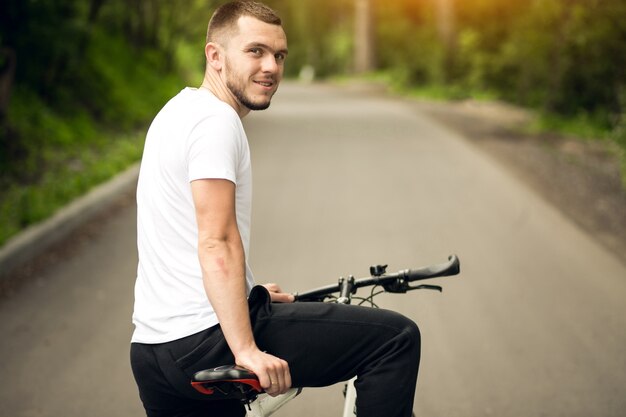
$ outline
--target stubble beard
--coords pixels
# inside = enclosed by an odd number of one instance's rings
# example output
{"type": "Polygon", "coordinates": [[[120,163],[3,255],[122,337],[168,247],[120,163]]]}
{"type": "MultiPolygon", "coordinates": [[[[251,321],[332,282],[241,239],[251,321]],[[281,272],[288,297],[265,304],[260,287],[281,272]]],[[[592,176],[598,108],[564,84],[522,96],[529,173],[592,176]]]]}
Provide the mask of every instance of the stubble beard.
{"type": "Polygon", "coordinates": [[[267,101],[259,102],[253,102],[252,99],[247,96],[242,82],[237,82],[235,76],[238,75],[230,69],[232,69],[227,60],[226,65],[227,74],[232,74],[233,76],[229,76],[227,79],[226,85],[231,92],[243,106],[253,111],[258,111],[267,109],[270,105],[272,96],[268,96],[267,101]]]}
{"type": "Polygon", "coordinates": [[[229,82],[227,86],[233,94],[242,105],[250,110],[254,111],[258,111],[267,109],[271,105],[269,98],[266,102],[256,103],[250,100],[245,94],[242,88],[233,84],[229,82]]]}

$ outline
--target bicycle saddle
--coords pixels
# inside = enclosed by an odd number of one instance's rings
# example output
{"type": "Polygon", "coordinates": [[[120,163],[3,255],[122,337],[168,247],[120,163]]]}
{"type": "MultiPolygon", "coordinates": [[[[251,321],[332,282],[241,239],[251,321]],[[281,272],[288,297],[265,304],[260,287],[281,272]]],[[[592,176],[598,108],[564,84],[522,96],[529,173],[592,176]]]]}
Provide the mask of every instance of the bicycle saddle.
{"type": "Polygon", "coordinates": [[[257,377],[254,373],[244,368],[234,365],[227,365],[215,368],[205,369],[194,374],[191,384],[196,390],[203,394],[210,395],[216,395],[220,397],[231,398],[236,398],[246,400],[256,396],[259,393],[263,392],[257,377]]]}

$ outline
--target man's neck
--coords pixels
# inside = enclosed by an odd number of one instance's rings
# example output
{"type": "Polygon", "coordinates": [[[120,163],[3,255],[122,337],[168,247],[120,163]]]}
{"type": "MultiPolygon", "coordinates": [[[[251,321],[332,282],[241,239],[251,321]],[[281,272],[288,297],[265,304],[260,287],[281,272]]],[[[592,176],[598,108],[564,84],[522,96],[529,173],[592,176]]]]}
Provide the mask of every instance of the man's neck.
{"type": "Polygon", "coordinates": [[[247,107],[243,106],[236,98],[220,77],[218,74],[207,71],[200,87],[208,90],[220,100],[223,101],[229,105],[236,111],[240,118],[245,117],[250,111],[247,107]]]}

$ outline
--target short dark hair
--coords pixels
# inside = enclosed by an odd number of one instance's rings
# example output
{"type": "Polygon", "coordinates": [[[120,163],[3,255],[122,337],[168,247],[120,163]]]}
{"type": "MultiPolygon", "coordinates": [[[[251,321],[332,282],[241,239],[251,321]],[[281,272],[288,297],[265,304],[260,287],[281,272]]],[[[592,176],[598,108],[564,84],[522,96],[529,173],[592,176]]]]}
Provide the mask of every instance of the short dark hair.
{"type": "Polygon", "coordinates": [[[207,32],[206,43],[212,42],[216,42],[218,37],[224,32],[235,29],[239,18],[243,16],[251,16],[265,23],[281,26],[282,22],[280,18],[274,10],[264,4],[253,1],[235,1],[225,4],[217,8],[209,22],[207,32]]]}

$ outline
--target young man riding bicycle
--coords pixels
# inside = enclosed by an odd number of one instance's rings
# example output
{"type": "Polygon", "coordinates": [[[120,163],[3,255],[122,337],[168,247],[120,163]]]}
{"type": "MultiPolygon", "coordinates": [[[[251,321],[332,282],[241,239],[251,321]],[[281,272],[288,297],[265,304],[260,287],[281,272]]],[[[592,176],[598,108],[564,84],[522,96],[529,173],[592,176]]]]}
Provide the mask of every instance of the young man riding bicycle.
{"type": "Polygon", "coordinates": [[[131,364],[147,416],[242,416],[246,412],[239,401],[210,401],[190,386],[191,375],[202,369],[233,363],[254,371],[266,392],[276,396],[289,388],[327,386],[356,376],[358,416],[411,416],[420,352],[420,338],[417,326],[411,320],[391,311],[325,303],[294,303],[291,295],[283,293],[275,283],[257,287],[247,261],[250,230],[251,196],[250,148],[240,120],[252,110],[266,110],[282,78],[288,50],[286,36],[279,17],[268,7],[257,2],[239,1],[220,6],[212,17],[207,31],[205,76],[200,88],[186,88],[166,104],[153,121],[147,135],[137,192],[139,264],[135,289],[134,331],[131,347],[131,364]]]}

